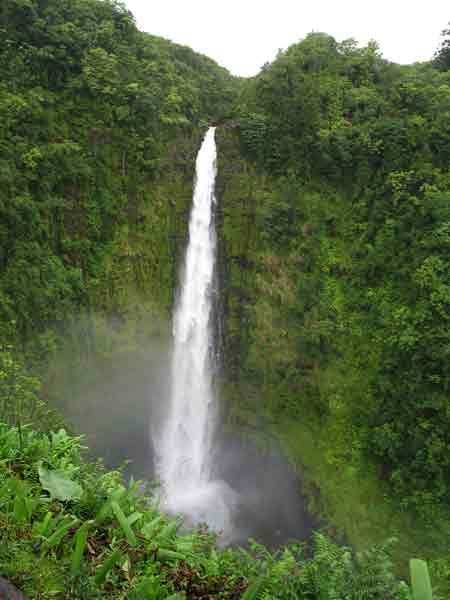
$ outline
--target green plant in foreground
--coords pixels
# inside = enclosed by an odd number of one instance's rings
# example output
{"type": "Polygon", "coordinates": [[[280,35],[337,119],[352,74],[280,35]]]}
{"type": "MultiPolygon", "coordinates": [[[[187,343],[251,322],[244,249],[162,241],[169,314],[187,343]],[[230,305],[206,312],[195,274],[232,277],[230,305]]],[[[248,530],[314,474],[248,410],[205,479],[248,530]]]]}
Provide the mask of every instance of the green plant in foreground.
{"type": "MultiPolygon", "coordinates": [[[[47,434],[34,432],[30,427],[23,427],[21,437],[18,429],[0,424],[0,572],[31,597],[47,600],[57,597],[62,600],[92,600],[103,597],[125,600],[209,599],[234,600],[293,600],[305,598],[311,600],[411,600],[408,587],[395,579],[390,554],[390,544],[356,555],[348,548],[339,546],[320,533],[314,536],[311,556],[307,558],[301,546],[293,545],[272,552],[252,540],[247,548],[220,548],[216,546],[216,536],[202,529],[185,533],[178,518],[171,518],[158,510],[150,497],[142,493],[140,482],[130,481],[126,486],[119,473],[83,461],[80,454],[82,447],[79,439],[65,433],[47,434]]],[[[424,568],[421,561],[412,561],[413,600],[432,600],[424,583],[424,568]]]]}
{"type": "Polygon", "coordinates": [[[432,589],[427,564],[425,561],[417,559],[411,559],[410,563],[411,583],[413,596],[413,600],[432,600],[433,598],[432,589]]]}
{"type": "Polygon", "coordinates": [[[79,529],[76,534],[74,539],[75,545],[71,560],[71,571],[72,575],[76,575],[80,572],[83,559],[83,555],[86,547],[89,530],[94,522],[95,521],[90,520],[85,522],[79,529]]]}

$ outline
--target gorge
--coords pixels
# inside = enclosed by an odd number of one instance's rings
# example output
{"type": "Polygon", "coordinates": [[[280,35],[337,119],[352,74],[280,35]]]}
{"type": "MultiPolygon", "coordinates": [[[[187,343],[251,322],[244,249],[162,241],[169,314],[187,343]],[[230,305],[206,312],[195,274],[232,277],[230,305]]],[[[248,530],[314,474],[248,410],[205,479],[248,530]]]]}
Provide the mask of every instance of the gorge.
{"type": "MultiPolygon", "coordinates": [[[[169,513],[191,503],[183,475],[200,486],[223,482],[237,494],[234,518],[241,545],[251,536],[273,548],[293,538],[310,538],[313,513],[334,540],[364,554],[394,535],[398,540],[389,551],[397,574],[404,578],[412,555],[428,559],[433,579],[444,589],[448,576],[450,423],[448,409],[449,375],[449,232],[450,96],[447,31],[434,59],[417,65],[397,65],[385,60],[376,44],[359,45],[353,40],[339,41],[324,33],[312,33],[281,53],[254,78],[236,78],[207,57],[138,30],[131,14],[118,2],[106,0],[5,0],[0,10],[0,422],[22,429],[11,456],[19,456],[30,424],[46,433],[41,444],[60,448],[49,432],[63,427],[87,436],[91,458],[102,457],[111,469],[127,459],[126,481],[160,479],[166,489],[169,513]],[[216,124],[217,172],[212,216],[205,207],[203,226],[192,210],[196,158],[210,124],[216,124]],[[190,291],[179,275],[182,263],[189,270],[189,223],[209,246],[200,270],[188,278],[195,288],[190,291]],[[189,332],[196,345],[194,353],[172,351],[172,323],[180,337],[189,332]],[[188,379],[212,358],[209,371],[199,387],[188,379]],[[187,406],[184,394],[191,385],[197,390],[190,397],[204,402],[187,406]],[[202,321],[202,335],[190,327],[202,321]],[[213,216],[215,236],[206,225],[213,216]],[[218,342],[212,354],[210,334],[218,342]]],[[[37,463],[16,462],[9,455],[0,461],[1,477],[23,479],[39,499],[37,463]]],[[[99,530],[108,545],[94,544],[88,583],[102,562],[116,553],[110,533],[117,530],[117,516],[99,530]]],[[[104,501],[91,487],[82,504],[62,504],[83,520],[104,501]]],[[[44,456],[44,463],[79,478],[78,471],[61,449],[61,456],[44,456]]],[[[23,542],[5,542],[0,565],[18,565],[23,542]]],[[[28,523],[20,500],[15,507],[26,533],[23,544],[32,539],[32,522],[45,520],[42,505],[28,523]]],[[[126,588],[134,580],[125,560],[111,571],[126,588]]],[[[142,512],[117,493],[137,533],[142,512]]],[[[210,130],[205,161],[210,198],[214,154],[210,130]]],[[[205,510],[187,506],[193,521],[208,520],[205,510]]],[[[50,561],[64,554],[62,547],[47,554],[50,561]]],[[[14,504],[10,498],[1,505],[14,514],[14,504]]],[[[319,568],[328,590],[333,586],[319,568]]]]}

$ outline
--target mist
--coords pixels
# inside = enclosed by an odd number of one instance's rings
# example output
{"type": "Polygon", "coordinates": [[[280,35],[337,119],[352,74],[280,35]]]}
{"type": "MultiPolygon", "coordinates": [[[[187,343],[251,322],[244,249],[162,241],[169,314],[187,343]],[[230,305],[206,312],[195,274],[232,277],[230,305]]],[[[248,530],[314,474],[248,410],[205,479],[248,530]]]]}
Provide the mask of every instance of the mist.
{"type": "MultiPolygon", "coordinates": [[[[124,472],[126,476],[148,481],[155,479],[154,451],[151,432],[160,430],[166,414],[170,390],[170,361],[171,341],[167,322],[161,325],[159,336],[138,335],[139,345],[117,346],[117,331],[113,328],[107,329],[103,322],[101,329],[101,339],[94,344],[98,351],[99,347],[117,348],[113,353],[84,355],[81,363],[70,343],[53,364],[46,386],[53,406],[60,411],[76,434],[84,434],[90,459],[102,458],[107,467],[116,468],[127,462],[124,472]]],[[[232,529],[225,537],[228,544],[245,544],[249,538],[253,538],[273,549],[290,540],[306,540],[318,524],[307,510],[307,499],[302,492],[301,483],[273,440],[263,451],[244,431],[225,431],[220,422],[213,444],[213,475],[226,482],[235,493],[235,505],[232,512],[232,529]]],[[[77,324],[71,334],[70,339],[85,333],[84,324],[77,324]]],[[[260,433],[267,441],[267,434],[261,429],[260,433]]],[[[258,437],[258,432],[252,432],[253,437],[258,437]]]]}

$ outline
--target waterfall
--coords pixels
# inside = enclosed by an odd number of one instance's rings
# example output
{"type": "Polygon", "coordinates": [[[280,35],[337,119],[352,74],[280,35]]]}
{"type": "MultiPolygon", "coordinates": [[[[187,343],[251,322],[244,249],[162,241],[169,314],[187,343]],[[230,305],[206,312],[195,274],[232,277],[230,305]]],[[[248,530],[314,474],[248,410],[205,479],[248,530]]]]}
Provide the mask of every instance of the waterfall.
{"type": "Polygon", "coordinates": [[[166,418],[156,448],[158,458],[157,467],[163,490],[163,505],[168,511],[184,513],[193,522],[207,522],[212,528],[230,533],[230,507],[233,503],[233,493],[224,482],[214,480],[212,471],[213,433],[216,420],[216,409],[212,378],[214,347],[212,324],[213,314],[213,285],[216,251],[216,236],[214,228],[213,207],[215,203],[214,189],[217,170],[216,161],[215,128],[210,128],[206,134],[196,160],[196,180],[189,225],[189,238],[179,285],[179,298],[175,308],[173,320],[173,342],[170,401],[166,418]]]}

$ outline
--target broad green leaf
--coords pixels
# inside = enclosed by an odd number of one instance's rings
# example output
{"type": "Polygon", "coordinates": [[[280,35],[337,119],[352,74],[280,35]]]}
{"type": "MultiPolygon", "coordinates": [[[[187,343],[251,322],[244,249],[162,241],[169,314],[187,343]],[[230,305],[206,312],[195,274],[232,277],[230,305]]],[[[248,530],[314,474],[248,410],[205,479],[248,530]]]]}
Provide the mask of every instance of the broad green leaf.
{"type": "Polygon", "coordinates": [[[82,494],[82,487],[77,483],[67,478],[64,472],[59,470],[50,470],[41,465],[40,465],[38,469],[40,481],[43,488],[48,491],[53,499],[58,499],[64,501],[80,499],[82,494]]]}
{"type": "Polygon", "coordinates": [[[121,527],[124,532],[127,539],[130,545],[135,546],[137,545],[137,539],[126,517],[121,508],[117,502],[111,502],[111,507],[121,527]]]}
{"type": "Polygon", "coordinates": [[[84,523],[78,530],[75,536],[75,547],[71,559],[71,571],[72,575],[76,575],[80,572],[81,566],[83,559],[83,555],[87,542],[89,528],[93,525],[94,521],[90,520],[84,523]]]}
{"type": "Polygon", "coordinates": [[[413,600],[432,600],[433,598],[431,585],[428,570],[427,564],[425,561],[417,559],[411,559],[410,563],[411,581],[413,593],[413,600]]]}

